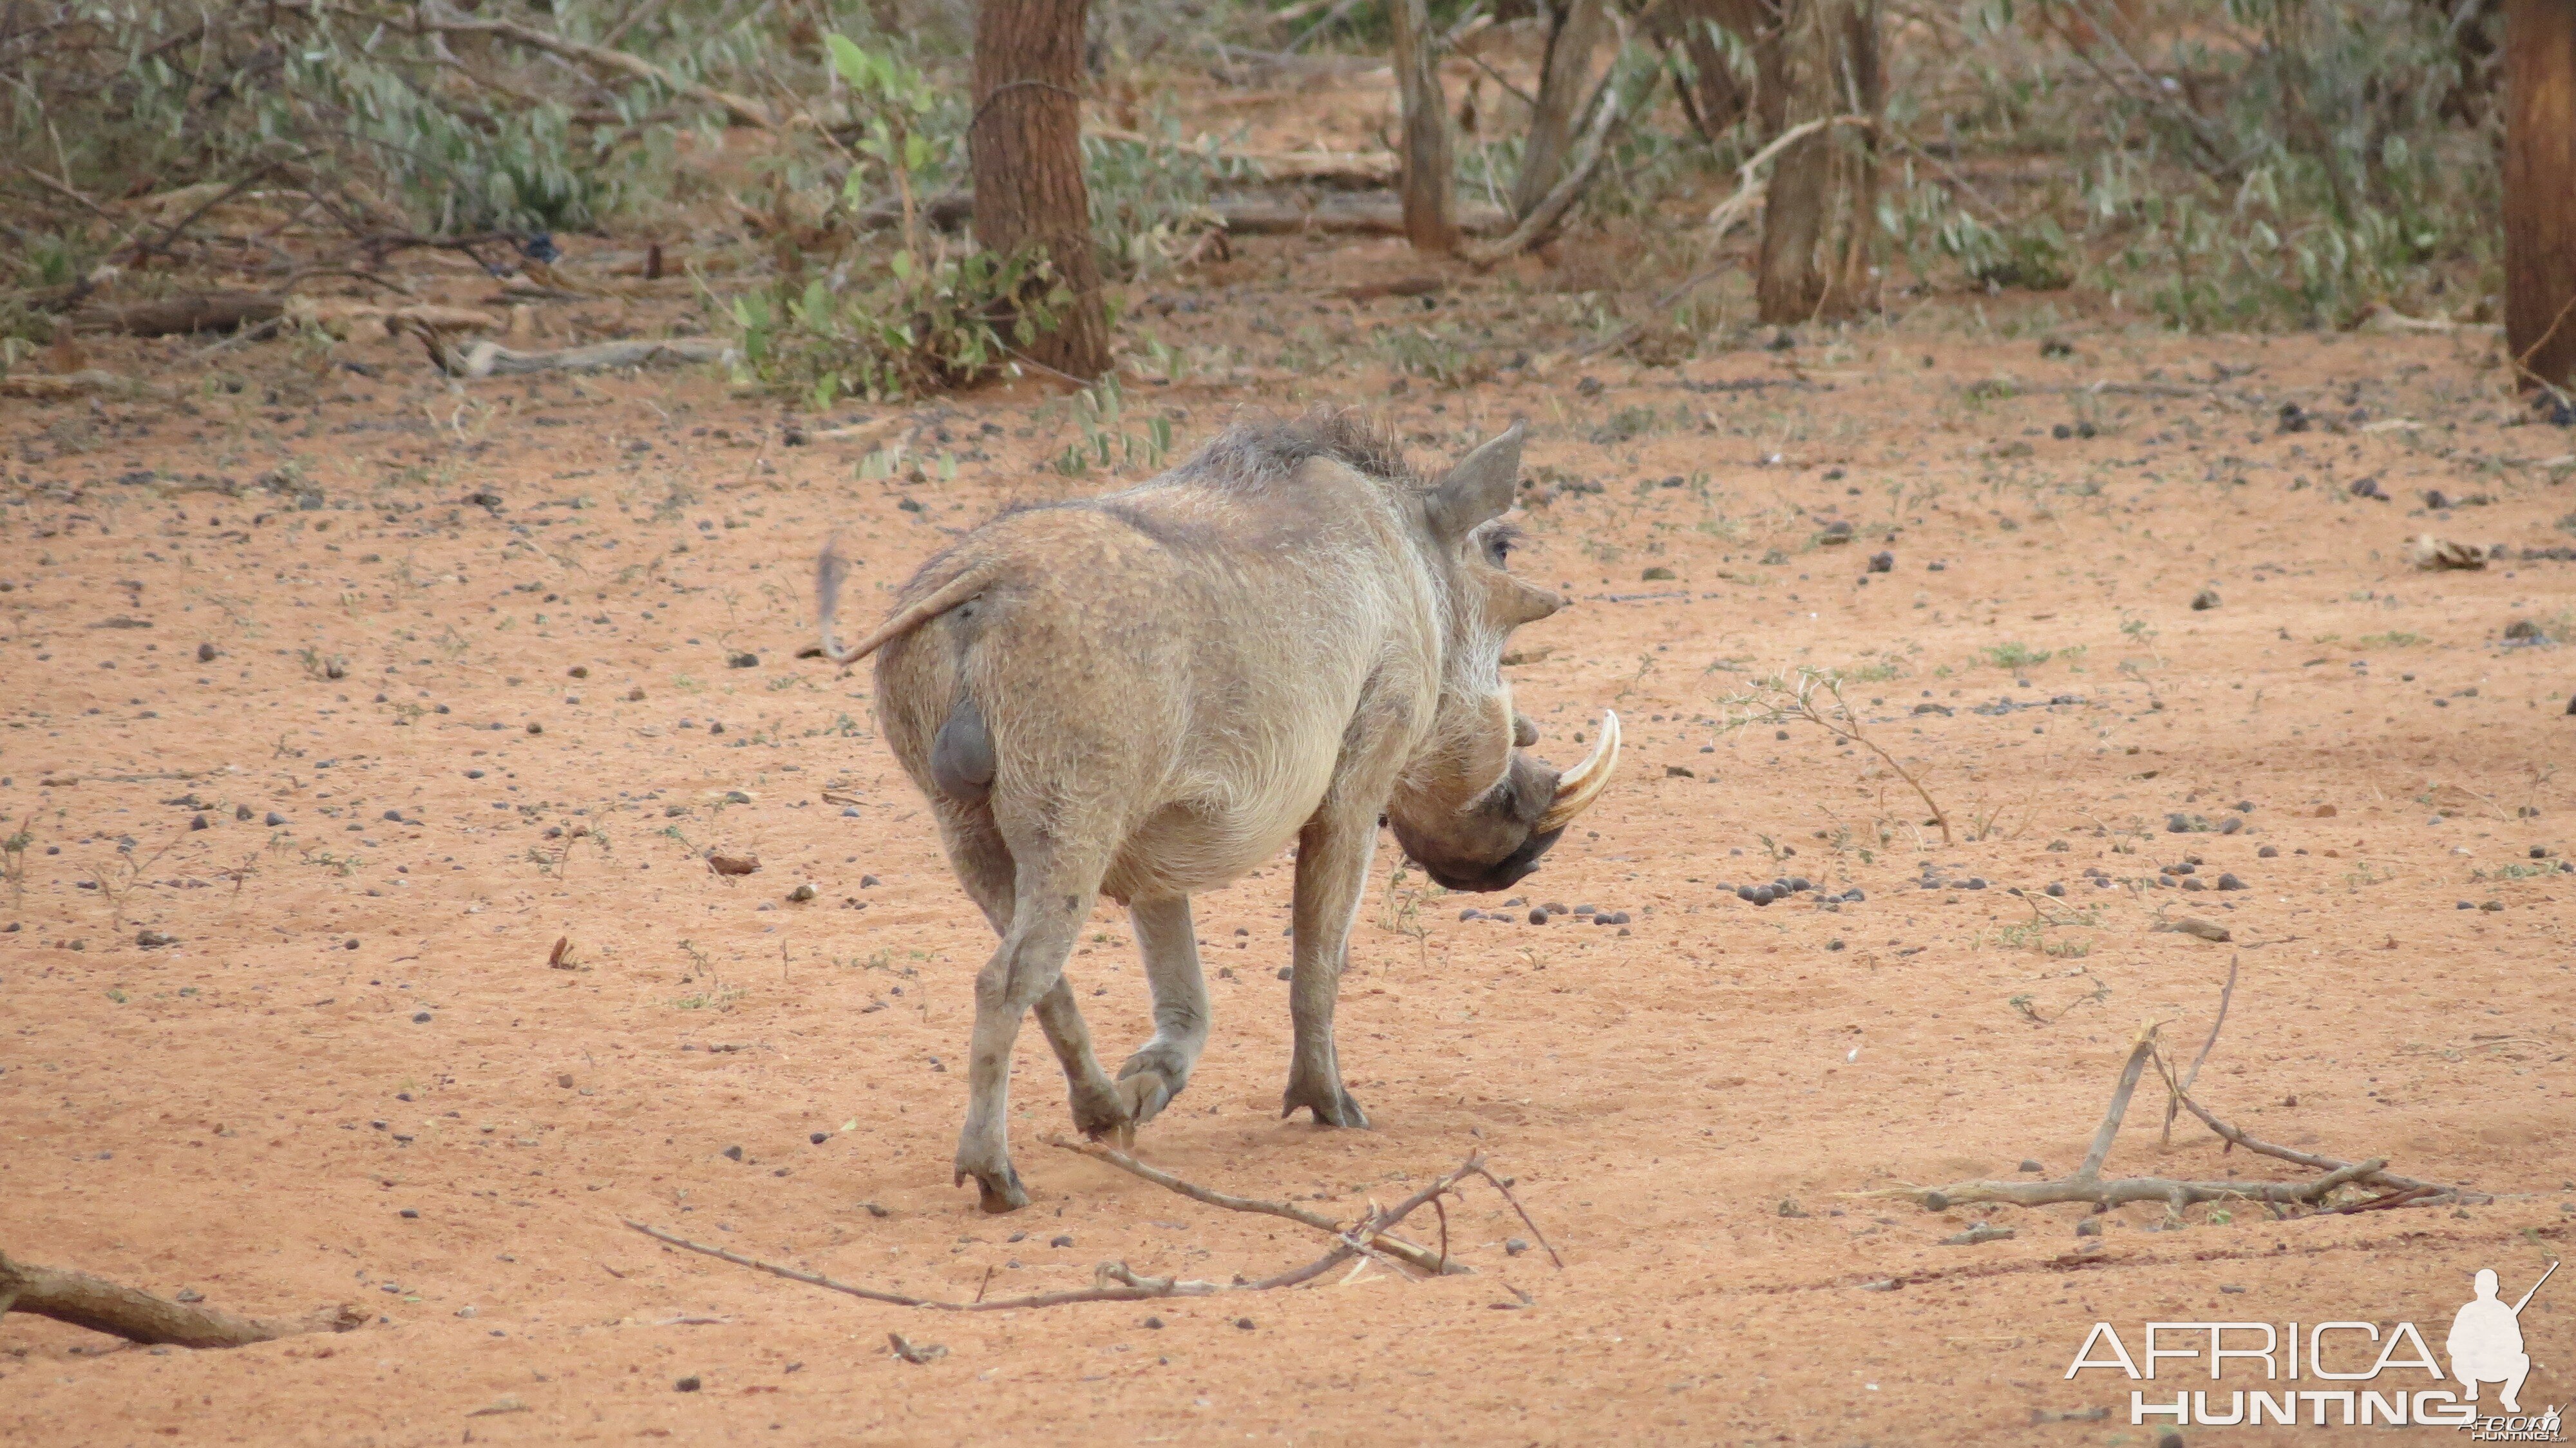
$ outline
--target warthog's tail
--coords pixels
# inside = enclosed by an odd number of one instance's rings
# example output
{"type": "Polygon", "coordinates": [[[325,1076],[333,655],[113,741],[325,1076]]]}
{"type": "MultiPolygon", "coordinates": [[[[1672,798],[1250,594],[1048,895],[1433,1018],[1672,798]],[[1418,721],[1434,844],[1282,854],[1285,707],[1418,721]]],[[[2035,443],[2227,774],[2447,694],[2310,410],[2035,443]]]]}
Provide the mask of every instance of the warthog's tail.
{"type": "Polygon", "coordinates": [[[847,667],[926,622],[968,600],[991,584],[997,568],[990,563],[973,567],[925,597],[904,608],[845,650],[835,642],[833,631],[839,592],[848,572],[848,562],[840,555],[837,536],[828,542],[818,559],[816,576],[821,653],[827,660],[847,667]]]}

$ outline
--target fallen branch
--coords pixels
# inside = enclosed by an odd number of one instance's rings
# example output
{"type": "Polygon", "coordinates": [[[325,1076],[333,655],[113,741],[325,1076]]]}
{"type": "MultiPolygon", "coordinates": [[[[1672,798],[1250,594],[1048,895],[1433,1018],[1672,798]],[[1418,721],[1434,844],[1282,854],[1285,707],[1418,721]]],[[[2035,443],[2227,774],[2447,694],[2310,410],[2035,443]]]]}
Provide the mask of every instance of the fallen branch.
{"type": "Polygon", "coordinates": [[[2170,1091],[2163,1126],[2162,1144],[2169,1144],[2172,1125],[2176,1118],[2183,1100],[2215,1045],[2223,1028],[2237,981],[2241,956],[2231,953],[2230,973],[2224,986],[2210,1031],[2192,1064],[2170,1091]]]}
{"type": "Polygon", "coordinates": [[[2195,1202],[2246,1200],[2279,1205],[2300,1204],[2335,1212],[2421,1205],[2486,1196],[2388,1173],[2386,1157],[2348,1161],[2301,1152],[2258,1140],[2213,1115],[2186,1092],[2217,1039],[2236,980],[2234,965],[2207,1043],[2187,1073],[2178,1077],[2158,1046],[2159,1023],[2142,1024],[2082,1165],[2070,1176],[2050,1181],[1968,1181],[1935,1188],[1890,1188],[1850,1195],[1913,1199],[1930,1212],[1983,1201],[2030,1207],[2069,1202],[2092,1203],[2099,1212],[2134,1201],[2164,1201],[2173,1220],[2195,1202]],[[2144,1070],[2152,1061],[2174,1102],[2194,1115],[2227,1143],[2321,1173],[2302,1182],[2260,1182],[2153,1177],[2103,1178],[2100,1173],[2144,1070]],[[2340,1207],[2325,1206],[2336,1191],[2348,1185],[2375,1186],[2387,1194],[2369,1201],[2340,1207]]]}
{"type": "MultiPolygon", "coordinates": [[[[1208,205],[1229,232],[1237,234],[1328,234],[1403,235],[1400,198],[1389,192],[1334,193],[1308,206],[1294,199],[1242,193],[1212,197],[1208,205]]],[[[1508,213],[1488,203],[1461,202],[1456,220],[1461,231],[1473,234],[1503,231],[1511,225],[1508,213]]]]}
{"type": "MultiPolygon", "coordinates": [[[[1078,1141],[1046,1133],[1038,1138],[1045,1144],[1100,1161],[1203,1204],[1234,1211],[1273,1216],[1300,1223],[1338,1239],[1362,1235],[1362,1227],[1345,1228],[1331,1218],[1285,1203],[1238,1197],[1196,1185],[1102,1144],[1078,1141]]],[[[1474,1157],[1387,1216],[1384,1223],[1363,1237],[1370,1245],[1433,1275],[1468,1275],[1473,1270],[1417,1244],[1387,1234],[1384,1229],[1466,1176],[1483,1171],[1481,1157],[1474,1157]]]]}
{"type": "Polygon", "coordinates": [[[45,401],[57,401],[92,395],[142,393],[156,391],[147,384],[102,369],[87,369],[67,374],[0,374],[0,397],[45,401]]]}
{"type": "Polygon", "coordinates": [[[217,331],[229,332],[243,326],[274,321],[284,312],[287,298],[273,293],[218,292],[93,308],[73,314],[68,321],[77,330],[149,337],[217,331]]]}
{"type": "Polygon", "coordinates": [[[594,372],[658,364],[699,364],[721,361],[729,350],[723,340],[705,337],[617,341],[543,352],[519,352],[483,338],[456,346],[439,329],[408,321],[403,328],[422,340],[434,364],[451,377],[473,379],[553,371],[594,372]]]}
{"type": "Polygon", "coordinates": [[[82,1272],[18,1263],[0,1253],[0,1314],[15,1311],[41,1316],[148,1345],[168,1344],[193,1348],[226,1348],[315,1332],[346,1332],[364,1323],[366,1315],[347,1303],[288,1320],[251,1318],[203,1306],[172,1301],[82,1272]]]}
{"type": "Polygon", "coordinates": [[[1153,1277],[1136,1273],[1121,1262],[1103,1262],[1096,1267],[1093,1287],[960,1303],[866,1288],[685,1239],[635,1220],[620,1218],[624,1225],[673,1247],[699,1253],[790,1280],[889,1305],[953,1312],[1006,1311],[1093,1302],[1119,1302],[1285,1288],[1309,1281],[1357,1254],[1349,1244],[1338,1245],[1319,1260],[1274,1277],[1250,1283],[1219,1283],[1197,1280],[1153,1277]]]}
{"type": "Polygon", "coordinates": [[[1121,1152],[1047,1135],[1046,1143],[1113,1165],[1204,1204],[1298,1222],[1329,1235],[1335,1244],[1322,1258],[1265,1279],[1224,1283],[1139,1274],[1122,1262],[1110,1261],[1096,1265],[1092,1286],[1004,1299],[984,1299],[980,1284],[975,1300],[958,1302],[868,1288],[697,1242],[627,1217],[621,1224],[674,1248],[702,1254],[793,1281],[888,1305],[954,1312],[1011,1311],[1093,1302],[1117,1302],[1275,1290],[1301,1285],[1352,1259],[1374,1260],[1403,1275],[1397,1260],[1434,1275],[1463,1275],[1471,1270],[1447,1260],[1445,1208],[1441,1209],[1444,1247],[1436,1253],[1393,1235],[1392,1230],[1421,1206],[1435,1203],[1468,1177],[1481,1177],[1503,1195],[1560,1269],[1565,1264],[1503,1179],[1494,1176],[1478,1153],[1388,1210],[1373,1205],[1350,1228],[1296,1206],[1216,1192],[1148,1166],[1121,1152]]]}

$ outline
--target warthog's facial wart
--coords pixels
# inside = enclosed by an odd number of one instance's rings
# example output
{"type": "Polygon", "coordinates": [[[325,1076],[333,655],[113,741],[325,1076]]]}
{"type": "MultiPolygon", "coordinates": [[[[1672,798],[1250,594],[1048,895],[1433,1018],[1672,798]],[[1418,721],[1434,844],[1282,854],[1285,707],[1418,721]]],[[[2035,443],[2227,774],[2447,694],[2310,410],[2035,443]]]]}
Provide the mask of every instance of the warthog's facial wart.
{"type": "Polygon", "coordinates": [[[1459,462],[1423,499],[1436,570],[1445,580],[1448,611],[1444,673],[1432,738],[1410,764],[1389,805],[1389,824],[1407,854],[1444,888],[1466,891],[1504,891],[1528,874],[1578,813],[1597,798],[1615,766],[1619,738],[1615,715],[1606,716],[1601,742],[1578,769],[1563,775],[1521,748],[1535,742],[1536,728],[1515,711],[1498,663],[1512,629],[1549,616],[1565,605],[1563,597],[1511,576],[1506,563],[1519,532],[1498,520],[1514,499],[1523,429],[1517,425],[1459,462]]]}

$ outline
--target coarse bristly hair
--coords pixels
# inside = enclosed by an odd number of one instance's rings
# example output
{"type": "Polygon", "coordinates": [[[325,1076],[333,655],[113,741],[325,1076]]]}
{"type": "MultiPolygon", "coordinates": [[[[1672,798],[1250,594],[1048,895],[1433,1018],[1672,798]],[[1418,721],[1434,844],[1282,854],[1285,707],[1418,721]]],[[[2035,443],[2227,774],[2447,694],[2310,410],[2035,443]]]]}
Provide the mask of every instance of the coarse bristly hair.
{"type": "Polygon", "coordinates": [[[1259,418],[1233,423],[1175,472],[1216,482],[1270,483],[1293,472],[1304,462],[1320,457],[1332,459],[1367,477],[1412,488],[1424,486],[1424,479],[1406,460],[1392,433],[1355,408],[1318,408],[1295,418],[1259,418]]]}

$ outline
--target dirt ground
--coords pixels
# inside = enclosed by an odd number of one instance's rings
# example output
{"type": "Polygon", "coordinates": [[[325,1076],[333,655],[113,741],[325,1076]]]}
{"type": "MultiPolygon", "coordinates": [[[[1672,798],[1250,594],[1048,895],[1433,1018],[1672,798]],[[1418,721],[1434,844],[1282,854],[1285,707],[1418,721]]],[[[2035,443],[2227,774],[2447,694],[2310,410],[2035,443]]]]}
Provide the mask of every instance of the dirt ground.
{"type": "MultiPolygon", "coordinates": [[[[1106,429],[1033,382],[912,406],[789,416],[700,372],[446,383],[408,342],[99,344],[91,360],[172,392],[0,411],[0,810],[29,836],[0,918],[0,1248],[250,1313],[360,1303],[366,1327],[227,1351],[148,1350],[22,1314],[0,1319],[0,1439],[24,1444],[592,1442],[1435,1442],[2154,1443],[2128,1393],[2212,1386],[2189,1362],[2148,1383],[2067,1367],[2096,1321],[2141,1352],[2146,1321],[2414,1322],[2435,1347],[2481,1266],[2516,1296],[2564,1249],[2576,1203],[2576,913],[2571,636],[2576,636],[2576,439],[2513,401],[2491,335],[2179,338],[2108,318],[2010,316],[1961,302],[1657,368],[1541,350],[1458,388],[1391,373],[1371,338],[1525,297],[1512,276],[1360,302],[1331,289],[1418,271],[1392,242],[1280,242],[1250,249],[1218,283],[1134,298],[1157,335],[1235,355],[1166,384],[1133,379],[1106,429]],[[1578,603],[1519,636],[1508,675],[1559,763],[1609,706],[1627,721],[1628,760],[1604,803],[1508,901],[1441,895],[1382,850],[1341,1001],[1343,1064],[1375,1130],[1284,1124],[1286,860],[1197,903],[1217,1028],[1191,1089],[1138,1142],[1146,1159],[1208,1186],[1356,1217],[1480,1151],[1512,1179],[1563,1269],[1488,1187],[1449,1208],[1450,1247],[1475,1275],[1405,1282],[1380,1269],[1291,1291],[964,1316],[878,1306],[662,1247],[620,1217],[863,1285],[959,1299],[1087,1285],[1096,1262],[1224,1282],[1307,1262],[1327,1245],[1300,1227],[1208,1208],[1041,1143],[1065,1122],[1053,1060],[1023,1035],[1013,1143],[1036,1204],[996,1219],[949,1181],[972,979],[990,944],[873,725],[868,682],[807,661],[815,548],[846,529],[866,617],[926,555],[1009,499],[1076,497],[1150,471],[1157,417],[1183,453],[1243,409],[1368,405],[1426,461],[1529,418],[1528,572],[1578,603]],[[2189,1058],[2234,964],[2240,979],[2196,1095],[2258,1137],[2496,1195],[2475,1205],[2277,1219],[2259,1208],[2087,1208],[1922,1207],[1868,1191],[2074,1169],[2141,1022],[2189,1058]],[[1729,728],[1758,679],[1800,665],[1842,670],[1863,727],[1940,801],[1953,837],[1880,759],[1802,723],[1729,728]],[[2417,533],[2511,550],[2481,571],[2418,571],[2405,549],[2417,533]],[[1747,904],[1730,888],[1792,875],[1858,899],[1747,904]],[[923,1365],[890,1354],[888,1333],[947,1349],[923,1365]],[[712,874],[708,851],[758,856],[757,874],[712,874]],[[2190,916],[2225,928],[2225,943],[2153,927],[2190,916]],[[2017,1235],[1950,1246],[1981,1220],[2017,1235]]],[[[2152,1077],[2110,1161],[2114,1173],[2294,1179],[2183,1120],[2163,1145],[2152,1077]]],[[[1148,1030],[1126,921],[1104,905],[1070,972],[1109,1059],[1148,1030]]],[[[2528,1407],[2576,1398],[2576,1278],[2527,1308],[2528,1407]]],[[[2343,1429],[2231,1428],[2230,1442],[2315,1442],[2343,1429]]],[[[458,302],[489,285],[418,262],[458,302]]]]}

